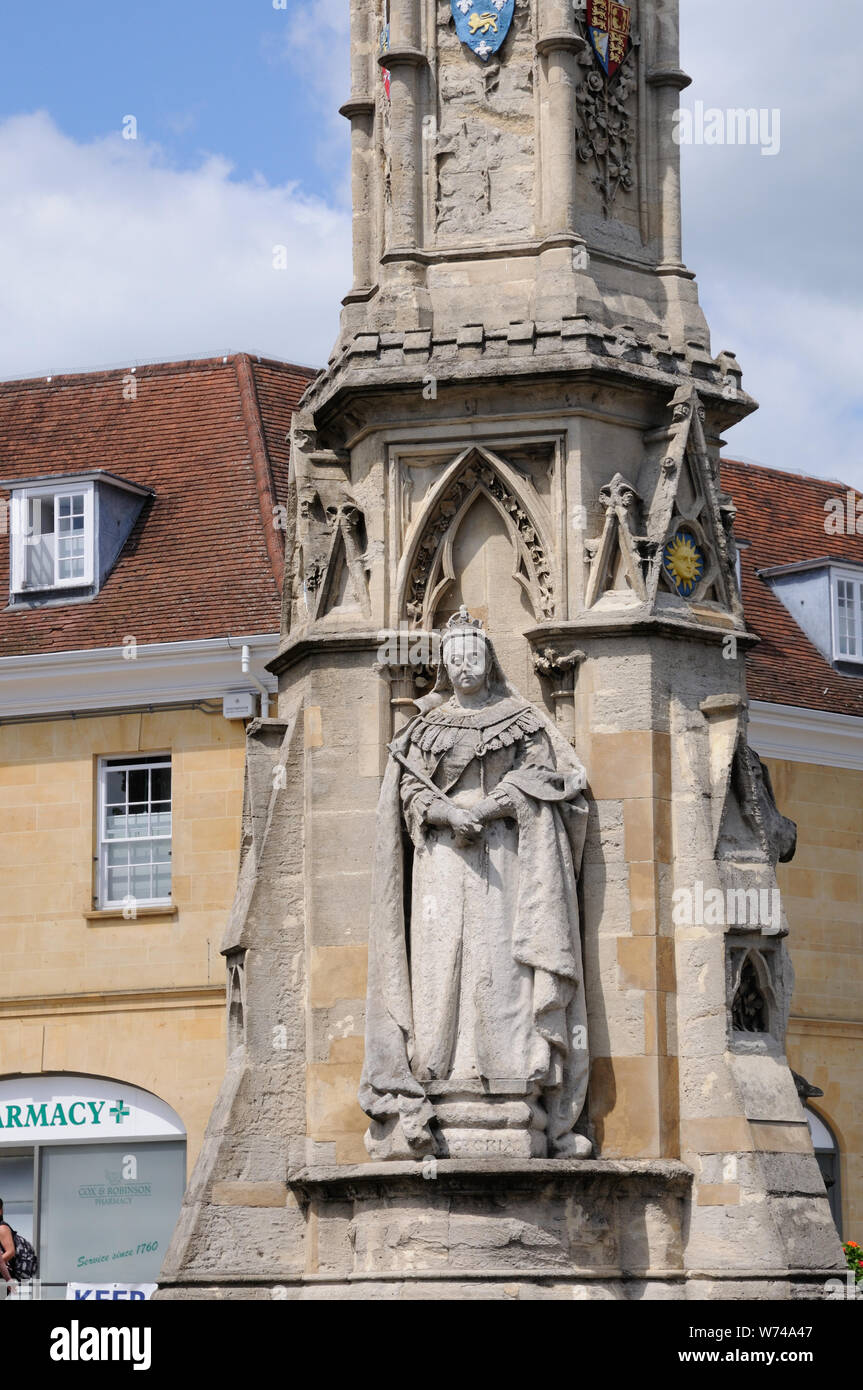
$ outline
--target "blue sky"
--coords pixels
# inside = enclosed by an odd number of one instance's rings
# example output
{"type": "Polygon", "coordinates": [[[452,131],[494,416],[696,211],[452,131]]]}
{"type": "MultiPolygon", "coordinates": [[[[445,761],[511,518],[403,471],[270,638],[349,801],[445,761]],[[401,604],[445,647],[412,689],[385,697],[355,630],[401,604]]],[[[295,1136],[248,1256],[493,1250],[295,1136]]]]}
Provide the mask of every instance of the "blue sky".
{"type": "Polygon", "coordinates": [[[299,7],[298,0],[289,0],[290,9],[274,10],[270,0],[149,0],[144,4],[90,0],[74,5],[65,0],[40,0],[34,4],[4,7],[0,61],[0,114],[5,117],[44,108],[68,136],[82,143],[120,129],[124,115],[136,114],[140,138],[161,143],[179,167],[197,165],[203,155],[217,153],[230,158],[240,179],[260,174],[273,184],[288,177],[303,181],[311,190],[325,188],[329,171],[320,167],[321,113],[312,97],[315,86],[291,69],[291,27],[299,7]]]}
{"type": "MultiPolygon", "coordinates": [[[[152,0],[148,3],[43,0],[4,9],[0,60],[0,376],[10,377],[242,349],[322,364],[335,337],[340,297],[349,286],[348,130],[335,110],[348,93],[348,0],[286,0],[285,10],[266,0],[152,0]],[[288,272],[272,269],[275,245],[288,247],[288,272]],[[138,140],[122,140],[123,119],[137,120],[138,140]]],[[[682,104],[779,110],[782,148],[775,158],[750,148],[692,146],[683,149],[685,260],[696,271],[716,350],[734,348],[762,410],[732,434],[730,451],[768,464],[836,477],[863,488],[861,205],[860,0],[833,0],[830,29],[842,40],[824,49],[822,23],[806,0],[681,0],[683,66],[697,79],[682,104]]]]}

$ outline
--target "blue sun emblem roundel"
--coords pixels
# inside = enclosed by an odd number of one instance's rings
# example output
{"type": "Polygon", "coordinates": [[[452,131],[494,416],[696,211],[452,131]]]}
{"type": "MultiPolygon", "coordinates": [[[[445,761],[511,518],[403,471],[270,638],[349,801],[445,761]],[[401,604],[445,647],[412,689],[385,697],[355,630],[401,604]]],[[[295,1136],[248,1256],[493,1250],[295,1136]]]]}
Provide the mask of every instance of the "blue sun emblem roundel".
{"type": "Polygon", "coordinates": [[[680,529],[665,544],[663,552],[663,567],[675,590],[681,597],[688,598],[692,594],[703,576],[705,568],[704,555],[694,535],[688,530],[680,529]]]}

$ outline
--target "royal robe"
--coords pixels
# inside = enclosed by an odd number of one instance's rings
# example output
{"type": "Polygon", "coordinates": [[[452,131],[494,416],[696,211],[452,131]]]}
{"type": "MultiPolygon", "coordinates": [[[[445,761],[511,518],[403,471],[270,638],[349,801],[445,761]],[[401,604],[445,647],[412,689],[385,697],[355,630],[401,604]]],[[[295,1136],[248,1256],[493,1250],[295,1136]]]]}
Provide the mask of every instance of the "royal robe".
{"type": "Polygon", "coordinates": [[[431,1081],[484,1081],[494,1093],[538,1090],[547,1111],[549,1150],[575,1125],[583,1106],[587,1082],[586,1022],[576,885],[586,822],[582,767],[542,712],[514,695],[504,695],[478,710],[465,710],[454,700],[412,722],[393,743],[380,797],[373,876],[365,1062],[359,1101],[375,1121],[398,1117],[409,1145],[426,1146],[434,1111],[424,1085],[431,1081]],[[435,796],[428,781],[466,811],[491,795],[508,815],[488,822],[476,843],[460,847],[449,829],[430,825],[427,815],[435,796]]]}

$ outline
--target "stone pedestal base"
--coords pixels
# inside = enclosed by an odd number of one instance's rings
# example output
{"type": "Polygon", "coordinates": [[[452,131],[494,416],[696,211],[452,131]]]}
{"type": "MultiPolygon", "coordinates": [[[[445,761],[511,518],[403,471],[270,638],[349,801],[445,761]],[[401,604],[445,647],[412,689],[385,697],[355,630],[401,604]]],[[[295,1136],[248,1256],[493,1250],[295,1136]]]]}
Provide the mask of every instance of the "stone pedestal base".
{"type": "Polygon", "coordinates": [[[546,1129],[548,1120],[537,1091],[513,1090],[490,1093],[478,1082],[439,1081],[427,1083],[426,1091],[435,1108],[435,1155],[441,1158],[463,1159],[547,1157],[546,1129]]]}
{"type": "Polygon", "coordinates": [[[592,1157],[593,1145],[584,1135],[573,1133],[561,1136],[551,1154],[546,1132],[548,1121],[540,1090],[517,1082],[485,1083],[477,1079],[431,1081],[424,1087],[436,1113],[431,1125],[432,1137],[420,1145],[415,1132],[408,1136],[399,1120],[372,1121],[366,1137],[366,1147],[373,1161],[415,1160],[431,1156],[444,1159],[480,1160],[490,1158],[522,1160],[547,1157],[586,1158],[592,1157]]]}
{"type": "Polygon", "coordinates": [[[246,1209],[240,1247],[236,1247],[237,1214],[225,1232],[231,1243],[222,1249],[195,1247],[197,1267],[167,1264],[156,1296],[159,1300],[198,1299],[417,1301],[462,1300],[800,1300],[825,1298],[827,1282],[841,1273],[817,1256],[806,1269],[765,1261],[757,1225],[750,1246],[737,1240],[730,1249],[702,1245],[696,1266],[684,1243],[692,1225],[693,1173],[685,1164],[671,1160],[437,1159],[431,1156],[420,1161],[290,1169],[286,1201],[300,1228],[281,1246],[271,1244],[277,1212],[265,1207],[246,1209]]]}
{"type": "Polygon", "coordinates": [[[467,1161],[427,1159],[422,1162],[377,1164],[350,1168],[305,1169],[292,1175],[288,1183],[317,1234],[313,1263],[306,1271],[303,1297],[348,1298],[387,1298],[395,1296],[440,1299],[462,1297],[503,1298],[517,1284],[523,1297],[685,1297],[682,1229],[692,1174],[683,1164],[669,1161],[597,1161],[484,1159],[467,1161]]]}

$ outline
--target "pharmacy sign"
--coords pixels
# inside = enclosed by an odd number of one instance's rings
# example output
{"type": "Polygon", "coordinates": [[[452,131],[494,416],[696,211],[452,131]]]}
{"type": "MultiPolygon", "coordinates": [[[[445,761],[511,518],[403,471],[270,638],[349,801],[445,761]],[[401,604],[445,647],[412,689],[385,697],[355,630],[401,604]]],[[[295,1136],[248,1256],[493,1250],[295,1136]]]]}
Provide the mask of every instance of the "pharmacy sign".
{"type": "Polygon", "coordinates": [[[150,1137],[175,1137],[186,1132],[177,1114],[162,1100],[136,1087],[102,1078],[39,1075],[34,1077],[21,1077],[0,1082],[0,1146],[150,1137]]]}

